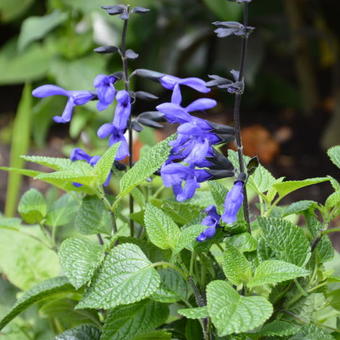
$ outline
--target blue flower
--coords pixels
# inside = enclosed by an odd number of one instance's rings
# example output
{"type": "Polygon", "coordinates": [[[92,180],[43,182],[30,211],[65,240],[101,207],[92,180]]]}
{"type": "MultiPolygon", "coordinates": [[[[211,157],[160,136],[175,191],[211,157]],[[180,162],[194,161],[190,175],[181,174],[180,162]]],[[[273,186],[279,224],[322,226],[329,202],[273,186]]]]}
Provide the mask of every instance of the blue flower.
{"type": "Polygon", "coordinates": [[[182,102],[182,97],[180,89],[181,84],[182,85],[187,86],[197,91],[202,93],[206,93],[210,92],[210,89],[206,86],[206,82],[201,79],[195,77],[185,78],[180,78],[173,76],[169,75],[165,75],[159,79],[162,86],[167,89],[169,90],[173,90],[172,99],[172,103],[179,104],[182,102]]]}
{"type": "Polygon", "coordinates": [[[129,93],[125,90],[123,90],[118,92],[116,97],[117,103],[117,104],[114,117],[113,124],[118,130],[125,130],[127,127],[128,123],[131,113],[131,99],[129,93]]]}
{"type": "Polygon", "coordinates": [[[87,91],[68,91],[58,86],[52,85],[44,85],[35,89],[32,93],[34,97],[42,98],[56,95],[60,95],[68,97],[68,100],[63,113],[62,116],[55,116],[54,121],[58,123],[66,123],[70,122],[73,113],[74,107],[79,105],[83,105],[92,100],[96,98],[96,96],[94,93],[87,91]]]}
{"type": "Polygon", "coordinates": [[[94,81],[94,87],[96,88],[97,92],[98,99],[97,108],[100,112],[104,110],[113,103],[116,94],[116,90],[114,86],[115,82],[119,79],[113,75],[109,75],[109,76],[101,74],[97,75],[94,81]]]}
{"type": "Polygon", "coordinates": [[[217,227],[220,227],[219,222],[221,216],[219,215],[215,206],[211,205],[204,210],[207,214],[207,216],[202,220],[201,224],[209,227],[203,231],[196,239],[198,242],[202,242],[206,240],[215,236],[217,227]]]}
{"type": "MultiPolygon", "coordinates": [[[[88,155],[85,151],[80,148],[77,148],[73,149],[70,155],[70,159],[72,162],[77,161],[81,161],[81,160],[85,161],[92,166],[95,166],[100,159],[102,157],[98,156],[92,156],[88,155]]],[[[110,173],[107,178],[105,182],[103,184],[104,186],[108,186],[110,182],[112,174],[113,173],[110,173]]],[[[73,183],[73,185],[77,187],[81,187],[83,185],[78,183],[73,183]]]]}
{"type": "Polygon", "coordinates": [[[103,139],[109,137],[109,145],[113,145],[119,142],[121,142],[120,146],[117,151],[116,160],[121,160],[129,156],[129,149],[128,144],[124,135],[125,130],[119,130],[114,124],[110,123],[106,123],[100,127],[97,133],[98,137],[103,139]]]}
{"type": "Polygon", "coordinates": [[[211,178],[211,175],[206,171],[202,169],[194,169],[194,167],[190,166],[189,167],[179,163],[172,163],[164,165],[161,169],[161,174],[164,186],[168,187],[172,187],[174,194],[176,197],[177,201],[184,201],[193,197],[196,191],[196,189],[200,187],[199,183],[203,182],[211,178]]]}
{"type": "Polygon", "coordinates": [[[222,215],[222,219],[225,223],[229,224],[233,224],[237,219],[237,214],[243,203],[244,197],[244,183],[241,181],[236,181],[231,189],[226,196],[226,198],[224,204],[224,209],[225,207],[224,214],[222,215]]]}

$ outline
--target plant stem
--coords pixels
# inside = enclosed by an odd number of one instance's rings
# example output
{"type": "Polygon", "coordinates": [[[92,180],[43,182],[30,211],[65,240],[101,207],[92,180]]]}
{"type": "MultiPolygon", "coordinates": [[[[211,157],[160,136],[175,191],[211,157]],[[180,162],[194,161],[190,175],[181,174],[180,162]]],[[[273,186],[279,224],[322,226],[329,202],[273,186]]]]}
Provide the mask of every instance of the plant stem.
{"type": "MultiPolygon", "coordinates": [[[[130,89],[130,83],[128,71],[128,59],[126,56],[126,41],[129,19],[125,19],[122,33],[121,50],[121,55],[123,67],[123,74],[124,88],[128,93],[130,89]]],[[[128,133],[129,155],[130,153],[129,160],[129,168],[133,167],[133,134],[131,120],[131,114],[128,123],[128,133]]],[[[130,193],[129,198],[129,203],[130,217],[134,210],[134,201],[132,196],[130,193]]],[[[134,234],[134,221],[130,218],[129,222],[130,230],[130,234],[133,238],[134,234]]]]}
{"type": "MultiPolygon", "coordinates": [[[[240,111],[242,93],[238,93],[235,95],[234,110],[233,116],[234,116],[235,133],[237,148],[240,172],[245,174],[246,170],[243,155],[243,148],[241,134],[240,111]]],[[[242,81],[244,77],[245,66],[248,44],[248,36],[247,34],[243,37],[242,46],[240,59],[239,70],[239,77],[238,81],[242,81]]],[[[244,199],[243,206],[244,216],[249,228],[250,228],[249,210],[248,203],[248,199],[246,185],[244,187],[244,199]]],[[[243,24],[246,28],[248,25],[248,4],[245,2],[244,7],[243,24]]]]}

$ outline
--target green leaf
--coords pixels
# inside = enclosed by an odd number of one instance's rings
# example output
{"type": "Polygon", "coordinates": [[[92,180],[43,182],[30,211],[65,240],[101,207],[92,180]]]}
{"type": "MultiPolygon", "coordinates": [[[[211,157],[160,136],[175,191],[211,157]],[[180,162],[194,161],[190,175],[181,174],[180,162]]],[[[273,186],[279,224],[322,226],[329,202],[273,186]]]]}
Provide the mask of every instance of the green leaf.
{"type": "Polygon", "coordinates": [[[260,326],[272,315],[273,309],[272,305],[265,298],[258,296],[245,297],[238,294],[227,282],[218,280],[209,283],[207,287],[207,298],[208,312],[214,325],[217,329],[219,336],[224,336],[229,334],[246,332],[260,326]]]}
{"type": "Polygon", "coordinates": [[[335,340],[335,338],[324,329],[318,327],[313,324],[309,324],[311,325],[306,325],[302,327],[299,333],[290,338],[290,340],[335,340]]]}
{"type": "Polygon", "coordinates": [[[57,278],[50,279],[40,283],[25,293],[16,303],[12,308],[0,322],[0,330],[4,327],[19,314],[33,304],[47,298],[57,294],[68,292],[72,292],[75,290],[65,277],[55,277],[57,278]]]}
{"type": "Polygon", "coordinates": [[[55,337],[55,340],[97,340],[101,339],[101,334],[99,329],[91,325],[82,325],[77,327],[70,329],[55,337]]]}
{"type": "Polygon", "coordinates": [[[208,226],[200,225],[192,225],[182,229],[175,248],[173,252],[178,253],[181,251],[185,248],[189,247],[196,239],[207,227],[208,226]]]}
{"type": "Polygon", "coordinates": [[[60,270],[58,258],[55,252],[49,249],[46,245],[39,241],[43,236],[38,227],[20,227],[17,231],[11,230],[0,230],[0,235],[1,239],[0,246],[0,267],[2,272],[7,276],[8,280],[16,286],[23,290],[31,288],[34,284],[58,275],[60,270]]]}
{"type": "Polygon", "coordinates": [[[145,333],[159,326],[165,322],[169,314],[168,307],[164,304],[147,300],[146,300],[130,305],[117,307],[108,314],[103,329],[101,340],[129,340],[134,339],[135,336],[145,333]]]}
{"type": "Polygon", "coordinates": [[[74,197],[69,194],[64,194],[49,207],[48,212],[46,218],[46,224],[52,227],[63,226],[71,222],[74,218],[76,213],[79,208],[79,203],[74,197]]]}
{"type": "Polygon", "coordinates": [[[25,222],[32,224],[41,222],[46,215],[47,211],[47,203],[44,197],[38,190],[34,189],[30,189],[21,197],[18,208],[18,211],[25,222]]]}
{"type": "Polygon", "coordinates": [[[285,321],[277,320],[275,320],[263,326],[256,334],[263,336],[279,337],[290,336],[295,334],[298,333],[301,327],[295,324],[285,321]]]}
{"type": "Polygon", "coordinates": [[[323,263],[332,260],[334,257],[334,249],[332,243],[327,235],[324,235],[319,242],[316,247],[314,251],[317,257],[319,263],[323,263]]]}
{"type": "Polygon", "coordinates": [[[263,232],[263,236],[266,242],[266,246],[271,248],[277,259],[292,263],[298,266],[304,266],[310,258],[310,246],[308,240],[304,234],[303,230],[297,226],[294,225],[288,221],[282,219],[258,217],[258,222],[263,232]]]}
{"type": "Polygon", "coordinates": [[[173,220],[161,210],[155,207],[150,204],[146,206],[144,218],[147,233],[150,241],[158,247],[162,249],[175,249],[180,235],[180,230],[173,220]]]}
{"type": "Polygon", "coordinates": [[[133,340],[171,340],[172,338],[171,333],[165,331],[159,330],[150,332],[140,335],[136,336],[133,340]]]}
{"type": "Polygon", "coordinates": [[[70,159],[64,158],[60,158],[40,156],[22,156],[22,157],[25,161],[35,163],[40,165],[45,166],[54,170],[65,170],[69,169],[72,165],[72,161],[70,159]]]}
{"type": "Polygon", "coordinates": [[[226,249],[223,255],[223,260],[222,267],[225,274],[227,278],[232,284],[237,285],[241,284],[246,283],[250,280],[251,276],[251,265],[243,254],[236,248],[229,244],[226,244],[226,249]]]}
{"type": "Polygon", "coordinates": [[[24,20],[21,27],[21,30],[18,41],[18,45],[19,51],[23,51],[28,45],[34,41],[42,38],[50,31],[64,22],[67,18],[67,14],[57,11],[55,11],[50,14],[44,16],[38,17],[30,17],[24,20]]]}
{"type": "Polygon", "coordinates": [[[79,210],[76,216],[75,221],[75,225],[80,233],[87,235],[95,234],[100,233],[110,234],[112,229],[113,222],[111,213],[107,210],[103,202],[98,198],[94,196],[88,196],[83,199],[79,210]]]}
{"type": "Polygon", "coordinates": [[[325,203],[325,205],[327,209],[331,209],[337,206],[340,206],[340,191],[335,191],[337,192],[332,193],[327,199],[325,203]]]}
{"type": "Polygon", "coordinates": [[[242,253],[247,252],[252,252],[256,250],[257,248],[257,241],[250,233],[246,232],[244,233],[238,234],[231,237],[226,240],[228,240],[227,242],[236,248],[240,252],[242,253]]]}
{"type": "Polygon", "coordinates": [[[329,181],[329,177],[321,177],[319,178],[315,178],[298,181],[287,181],[279,183],[274,184],[273,186],[277,191],[280,197],[282,198],[291,193],[297,190],[311,185],[318,184],[324,182],[329,181]]]}
{"type": "Polygon", "coordinates": [[[26,11],[28,7],[32,4],[33,0],[22,0],[18,1],[8,0],[2,0],[0,3],[0,22],[8,22],[15,19],[16,18],[26,11]]]}
{"type": "Polygon", "coordinates": [[[209,316],[207,306],[203,306],[205,307],[190,308],[182,309],[178,310],[178,313],[189,319],[201,319],[206,318],[209,316]]]}
{"type": "Polygon", "coordinates": [[[66,276],[74,287],[78,289],[91,280],[92,277],[95,271],[100,264],[104,256],[103,249],[99,244],[84,238],[68,238],[60,245],[59,255],[60,263],[66,276]]]}
{"type": "MultiPolygon", "coordinates": [[[[19,105],[17,111],[12,133],[11,149],[10,156],[10,167],[15,168],[24,168],[24,163],[20,156],[26,153],[30,144],[31,118],[32,105],[31,84],[26,84],[23,90],[19,105]]],[[[10,172],[8,178],[5,211],[5,215],[9,217],[13,217],[15,213],[22,180],[21,174],[10,172]]]]}
{"type": "Polygon", "coordinates": [[[317,206],[317,202],[309,200],[304,200],[296,202],[295,202],[284,208],[282,215],[282,217],[288,216],[293,214],[297,214],[307,210],[313,207],[315,207],[317,206]]]}
{"type": "Polygon", "coordinates": [[[223,1],[225,0],[216,0],[214,1],[204,0],[204,2],[209,9],[214,12],[214,14],[218,16],[219,18],[224,20],[224,19],[228,18],[230,20],[238,20],[241,14],[242,9],[239,5],[239,4],[223,1]]]}
{"type": "Polygon", "coordinates": [[[220,182],[216,181],[210,181],[208,182],[211,193],[215,202],[215,204],[219,213],[221,213],[223,208],[222,207],[224,203],[228,191],[220,182]]]}
{"type": "Polygon", "coordinates": [[[250,288],[267,284],[274,284],[285,281],[295,279],[295,278],[309,275],[309,271],[306,270],[293,264],[282,261],[274,260],[268,260],[263,262],[256,268],[254,276],[249,282],[248,285],[250,288]]]}
{"type": "Polygon", "coordinates": [[[137,302],[149,296],[155,292],[159,286],[160,282],[160,277],[156,270],[151,266],[152,264],[137,245],[126,243],[113,248],[106,257],[102,265],[92,282],[84,297],[77,306],[77,309],[92,308],[97,308],[109,309],[120,305],[124,305],[137,302]]]}
{"type": "Polygon", "coordinates": [[[248,184],[251,188],[259,194],[269,191],[273,185],[276,181],[276,180],[268,170],[261,165],[259,165],[255,171],[254,174],[249,177],[248,184]]]}
{"type": "Polygon", "coordinates": [[[340,168],[340,145],[338,145],[333,147],[329,149],[328,149],[327,153],[331,161],[339,168],[340,168]]]}
{"type": "Polygon", "coordinates": [[[95,175],[97,176],[97,180],[99,184],[103,184],[106,180],[110,173],[112,169],[113,165],[116,155],[118,149],[121,143],[116,143],[106,151],[95,166],[94,169],[95,175]]]}
{"type": "Polygon", "coordinates": [[[176,271],[170,268],[160,269],[158,272],[161,278],[161,282],[159,287],[156,291],[152,296],[153,300],[164,303],[173,303],[187,298],[188,293],[188,289],[187,284],[181,275],[176,271]]]}
{"type": "Polygon", "coordinates": [[[175,138],[175,136],[171,136],[152,147],[149,152],[145,155],[121,178],[120,183],[121,192],[120,192],[119,196],[122,197],[129,193],[133,188],[140,184],[149,177],[153,175],[155,171],[157,171],[167,159],[170,153],[171,147],[168,143],[175,138]]]}

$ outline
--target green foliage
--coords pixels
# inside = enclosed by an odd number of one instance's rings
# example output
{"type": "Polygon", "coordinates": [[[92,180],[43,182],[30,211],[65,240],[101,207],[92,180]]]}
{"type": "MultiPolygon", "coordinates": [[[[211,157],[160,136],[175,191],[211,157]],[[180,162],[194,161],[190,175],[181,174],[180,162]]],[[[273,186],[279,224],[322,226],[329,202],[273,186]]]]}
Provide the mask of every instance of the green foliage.
{"type": "Polygon", "coordinates": [[[309,275],[309,271],[306,270],[293,264],[282,261],[274,260],[268,260],[263,262],[256,268],[254,276],[247,285],[251,287],[259,286],[267,284],[275,284],[284,281],[294,279],[298,277],[305,276],[309,275]]]}
{"type": "Polygon", "coordinates": [[[191,308],[182,309],[178,310],[178,313],[184,316],[189,319],[201,319],[206,318],[210,315],[208,315],[208,310],[206,306],[203,307],[191,308]]]}
{"type": "Polygon", "coordinates": [[[227,190],[220,182],[216,181],[209,181],[209,187],[219,213],[221,213],[223,209],[222,207],[224,203],[225,199],[226,196],[228,191],[227,190]]]}
{"type": "Polygon", "coordinates": [[[241,12],[241,8],[237,4],[229,2],[226,2],[222,0],[213,1],[205,0],[204,1],[209,9],[214,12],[215,15],[222,19],[228,18],[230,20],[237,20],[240,16],[241,12]]]}
{"type": "Polygon", "coordinates": [[[102,265],[93,279],[89,288],[86,292],[84,297],[77,306],[78,309],[91,308],[100,308],[109,309],[121,305],[129,304],[140,301],[154,293],[160,285],[160,277],[156,270],[152,267],[150,262],[139,247],[133,244],[126,243],[113,248],[106,256],[102,265]]]}
{"type": "Polygon", "coordinates": [[[257,334],[262,335],[260,336],[281,337],[290,336],[295,334],[298,333],[301,327],[297,325],[290,322],[278,320],[276,320],[266,324],[265,324],[257,334]]]}
{"type": "Polygon", "coordinates": [[[263,297],[255,296],[245,297],[240,295],[226,282],[217,280],[209,283],[207,287],[207,300],[208,312],[214,325],[217,329],[219,337],[235,333],[247,332],[260,326],[272,315],[273,309],[272,305],[263,297]]]}
{"type": "Polygon", "coordinates": [[[12,308],[9,313],[4,316],[0,322],[0,330],[12,320],[19,314],[30,306],[48,297],[62,293],[68,292],[72,292],[75,290],[73,288],[65,277],[55,277],[57,278],[50,279],[40,283],[25,293],[16,303],[12,308]]]}
{"type": "Polygon", "coordinates": [[[340,145],[338,145],[331,148],[327,151],[327,153],[331,161],[339,168],[340,168],[340,145]]]}
{"type": "Polygon", "coordinates": [[[159,326],[165,322],[169,314],[167,306],[163,304],[149,300],[145,300],[137,303],[125,306],[121,306],[114,309],[106,317],[101,340],[128,340],[133,339],[137,336],[145,333],[159,326]]]}
{"type": "Polygon", "coordinates": [[[266,244],[275,255],[276,259],[292,263],[298,266],[304,266],[310,258],[310,245],[302,229],[283,219],[269,218],[259,217],[258,220],[259,226],[261,227],[266,244]]]}
{"type": "Polygon", "coordinates": [[[101,338],[101,334],[99,329],[91,325],[82,325],[75,328],[66,331],[56,337],[55,340],[98,340],[101,338]]]}
{"type": "Polygon", "coordinates": [[[231,237],[227,239],[227,242],[233,246],[234,247],[238,249],[238,251],[242,253],[247,252],[252,252],[256,250],[257,248],[257,241],[250,233],[246,232],[244,233],[238,234],[231,237]]]}
{"type": "Polygon", "coordinates": [[[192,225],[182,229],[175,248],[175,252],[178,253],[183,250],[183,249],[188,247],[193,244],[198,236],[206,229],[206,226],[200,225],[192,225]]]}
{"type": "Polygon", "coordinates": [[[299,333],[289,339],[292,340],[307,340],[305,339],[312,340],[334,340],[334,337],[321,328],[318,327],[312,324],[310,324],[302,327],[299,333]]]}
{"type": "Polygon", "coordinates": [[[311,208],[316,206],[318,204],[314,201],[306,200],[301,201],[295,202],[284,208],[282,215],[282,217],[288,216],[293,214],[297,214],[305,211],[311,208]]]}
{"type": "Polygon", "coordinates": [[[104,256],[102,247],[90,240],[83,238],[69,238],[62,243],[59,252],[59,259],[65,275],[73,286],[78,289],[91,280],[92,277],[96,269],[100,264],[104,256]]]}
{"type": "Polygon", "coordinates": [[[18,207],[18,211],[25,222],[32,224],[41,222],[45,217],[47,213],[47,203],[44,197],[40,192],[35,189],[31,189],[25,193],[21,198],[18,207]]]}

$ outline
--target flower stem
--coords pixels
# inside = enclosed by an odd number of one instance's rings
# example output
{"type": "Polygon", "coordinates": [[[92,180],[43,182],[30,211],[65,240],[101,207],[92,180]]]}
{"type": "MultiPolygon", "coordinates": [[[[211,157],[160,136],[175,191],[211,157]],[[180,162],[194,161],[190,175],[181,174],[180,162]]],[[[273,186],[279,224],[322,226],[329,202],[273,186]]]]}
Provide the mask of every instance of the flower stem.
{"type": "MultiPolygon", "coordinates": [[[[246,173],[246,169],[243,156],[243,148],[241,134],[240,112],[242,93],[237,93],[235,96],[234,109],[233,113],[234,117],[235,133],[237,148],[240,172],[242,173],[246,173]]],[[[242,46],[240,59],[239,72],[239,77],[238,81],[242,81],[244,77],[246,58],[248,46],[248,35],[246,34],[242,39],[242,46]]],[[[244,216],[249,228],[250,224],[249,213],[248,199],[246,186],[244,186],[244,199],[243,206],[244,216]]],[[[243,24],[246,28],[248,25],[248,4],[245,2],[244,7],[243,24]]]]}
{"type": "MultiPolygon", "coordinates": [[[[123,76],[124,86],[125,90],[129,92],[130,88],[130,83],[128,71],[128,59],[126,55],[126,42],[127,34],[129,19],[125,19],[122,33],[121,50],[121,54],[123,69],[123,76]]],[[[130,156],[129,157],[129,168],[133,167],[133,134],[131,120],[131,114],[128,123],[128,130],[129,152],[130,156]]],[[[130,234],[133,238],[134,234],[134,222],[131,217],[134,211],[134,201],[132,196],[130,193],[129,198],[129,203],[130,217],[129,222],[130,230],[130,234]]]]}

